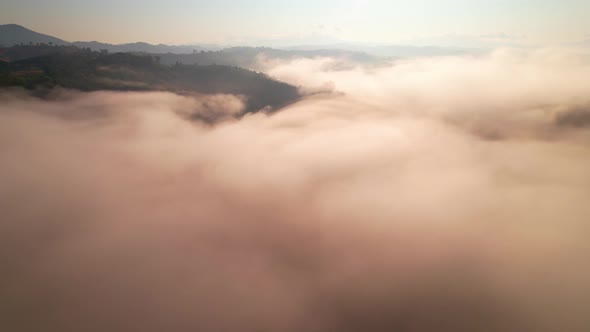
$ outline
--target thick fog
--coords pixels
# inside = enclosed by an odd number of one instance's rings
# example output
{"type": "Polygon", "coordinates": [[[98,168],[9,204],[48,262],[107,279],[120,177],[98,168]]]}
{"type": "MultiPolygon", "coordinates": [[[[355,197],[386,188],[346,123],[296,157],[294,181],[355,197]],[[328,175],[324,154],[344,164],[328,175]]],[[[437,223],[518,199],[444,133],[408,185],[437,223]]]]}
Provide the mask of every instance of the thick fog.
{"type": "Polygon", "coordinates": [[[417,331],[458,332],[589,331],[590,282],[590,62],[582,56],[558,50],[532,51],[500,50],[481,57],[445,57],[399,60],[386,65],[359,67],[328,58],[282,61],[264,60],[270,76],[298,85],[308,97],[278,112],[249,114],[237,120],[230,116],[243,110],[243,96],[180,96],[167,93],[58,92],[49,100],[40,100],[19,92],[5,92],[0,99],[0,322],[6,331],[417,331]],[[211,117],[228,119],[213,125],[197,120],[211,117]]]}

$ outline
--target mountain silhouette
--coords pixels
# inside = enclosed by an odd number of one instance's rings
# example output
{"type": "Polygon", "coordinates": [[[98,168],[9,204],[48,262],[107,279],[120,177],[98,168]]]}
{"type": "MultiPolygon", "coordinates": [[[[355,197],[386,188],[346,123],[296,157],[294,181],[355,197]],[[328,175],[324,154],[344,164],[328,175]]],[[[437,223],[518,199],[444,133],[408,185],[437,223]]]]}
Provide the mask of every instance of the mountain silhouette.
{"type": "Polygon", "coordinates": [[[396,45],[370,45],[350,43],[321,44],[294,46],[283,48],[255,47],[223,47],[205,44],[178,45],[152,44],[141,42],[118,44],[113,44],[96,41],[82,41],[68,42],[58,38],[35,32],[16,24],[8,24],[0,26],[0,46],[8,47],[16,45],[44,44],[53,45],[70,45],[94,51],[102,51],[106,50],[111,53],[137,53],[158,54],[162,59],[163,63],[172,64],[177,62],[187,64],[219,64],[234,65],[257,69],[253,65],[255,56],[260,54],[281,59],[324,57],[332,57],[362,63],[379,62],[381,58],[452,55],[473,54],[481,54],[485,49],[456,47],[396,45]]]}
{"type": "Polygon", "coordinates": [[[159,44],[155,45],[143,42],[120,44],[116,45],[94,41],[89,42],[79,41],[71,43],[55,37],[33,31],[17,24],[8,24],[4,25],[0,25],[0,46],[7,47],[18,45],[42,44],[53,45],[73,45],[82,48],[89,48],[94,51],[107,50],[112,53],[119,52],[167,53],[187,54],[196,51],[204,50],[204,47],[197,45],[183,45],[179,46],[159,44]]]}
{"type": "Polygon", "coordinates": [[[155,45],[143,42],[139,42],[122,44],[112,44],[95,41],[87,42],[81,41],[77,41],[71,44],[81,48],[89,48],[94,51],[107,50],[112,53],[122,52],[123,53],[133,52],[142,53],[150,53],[154,54],[159,53],[188,54],[198,51],[200,51],[207,49],[198,45],[169,45],[161,44],[155,45]]]}
{"type": "Polygon", "coordinates": [[[40,44],[63,45],[68,45],[70,43],[55,37],[35,32],[17,24],[8,24],[4,25],[0,25],[0,45],[7,47],[23,44],[40,44]]]}

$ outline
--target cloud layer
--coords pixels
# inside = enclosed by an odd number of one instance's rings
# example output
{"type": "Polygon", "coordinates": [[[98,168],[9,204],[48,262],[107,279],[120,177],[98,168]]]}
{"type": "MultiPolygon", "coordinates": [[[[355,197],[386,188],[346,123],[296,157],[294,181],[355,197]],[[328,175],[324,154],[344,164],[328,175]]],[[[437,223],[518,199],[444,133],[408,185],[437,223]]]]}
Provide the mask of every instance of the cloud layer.
{"type": "Polygon", "coordinates": [[[230,96],[183,97],[164,93],[64,93],[50,102],[11,94],[2,96],[0,111],[0,212],[0,254],[3,325],[14,331],[447,331],[586,331],[589,326],[584,310],[590,305],[588,225],[590,218],[590,147],[588,117],[590,98],[590,65],[584,58],[558,51],[521,52],[504,50],[485,57],[452,57],[406,60],[375,68],[341,66],[332,59],[299,60],[271,64],[269,75],[300,85],[304,91],[317,93],[273,115],[257,113],[211,126],[190,119],[203,112],[232,115],[240,110],[242,99],[230,96]]]}

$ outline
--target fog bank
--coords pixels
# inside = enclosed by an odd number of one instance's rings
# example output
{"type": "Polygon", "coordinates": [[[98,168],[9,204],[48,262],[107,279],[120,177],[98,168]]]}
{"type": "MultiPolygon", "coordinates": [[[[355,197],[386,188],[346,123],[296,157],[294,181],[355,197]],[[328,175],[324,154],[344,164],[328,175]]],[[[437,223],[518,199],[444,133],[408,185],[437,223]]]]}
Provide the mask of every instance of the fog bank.
{"type": "Polygon", "coordinates": [[[63,93],[50,102],[12,93],[1,95],[0,112],[0,248],[2,325],[13,331],[447,331],[587,331],[590,326],[585,312],[590,303],[590,246],[587,240],[590,216],[590,63],[577,55],[553,50],[530,52],[501,50],[484,57],[445,57],[397,61],[382,67],[339,66],[330,58],[267,63],[269,75],[301,86],[309,97],[274,114],[257,113],[211,125],[196,120],[202,113],[236,115],[244,104],[240,96],[181,96],[165,93],[63,93]]]}

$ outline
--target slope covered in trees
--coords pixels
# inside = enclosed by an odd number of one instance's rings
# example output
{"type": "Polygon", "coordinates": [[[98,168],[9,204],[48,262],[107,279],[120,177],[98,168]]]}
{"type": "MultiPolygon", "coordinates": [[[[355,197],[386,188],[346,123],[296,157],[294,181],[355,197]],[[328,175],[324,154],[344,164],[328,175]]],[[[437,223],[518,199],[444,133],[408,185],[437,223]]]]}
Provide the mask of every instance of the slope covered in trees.
{"type": "MultiPolygon", "coordinates": [[[[0,67],[0,86],[20,86],[28,89],[47,90],[57,86],[85,91],[106,90],[135,91],[169,91],[179,93],[232,94],[245,96],[246,100],[246,112],[253,112],[264,108],[277,109],[299,99],[297,88],[288,84],[274,80],[264,74],[232,66],[212,65],[205,66],[176,64],[171,66],[160,64],[160,57],[127,53],[109,54],[105,52],[94,52],[88,49],[80,49],[68,47],[54,47],[54,53],[12,62],[4,62],[0,67]]],[[[43,47],[29,46],[32,52],[44,51],[43,47]]]]}

